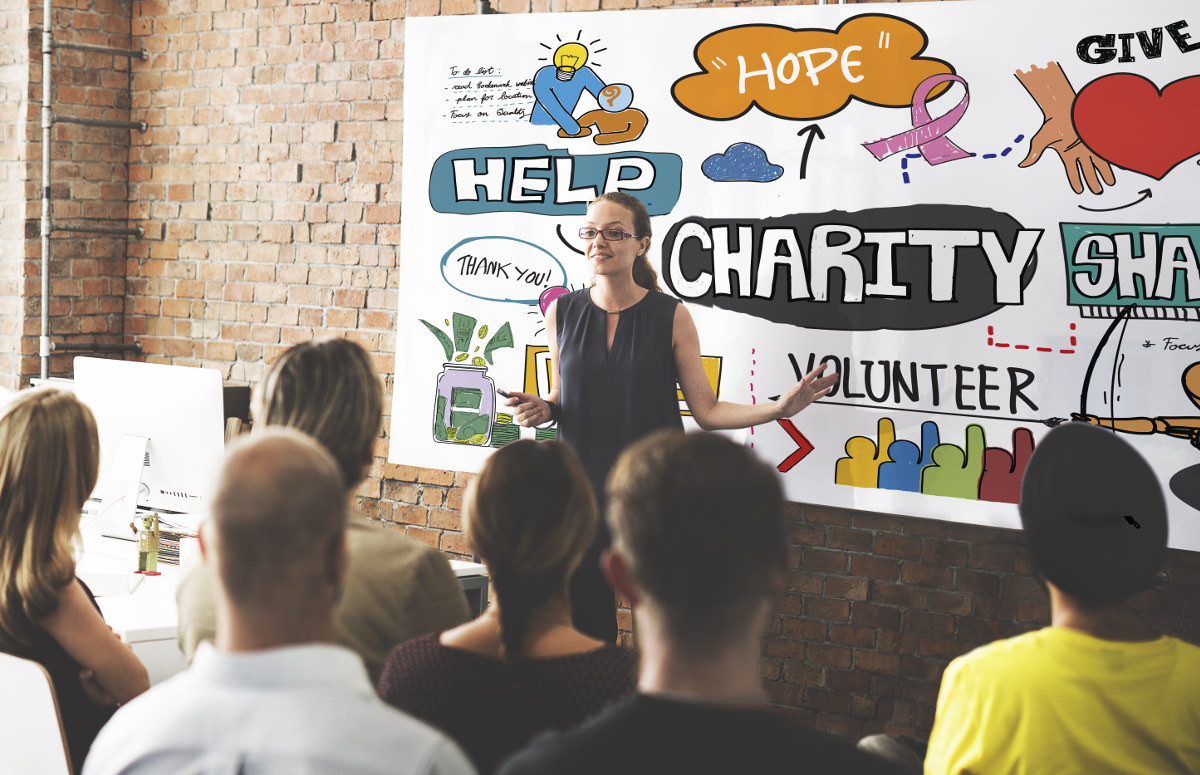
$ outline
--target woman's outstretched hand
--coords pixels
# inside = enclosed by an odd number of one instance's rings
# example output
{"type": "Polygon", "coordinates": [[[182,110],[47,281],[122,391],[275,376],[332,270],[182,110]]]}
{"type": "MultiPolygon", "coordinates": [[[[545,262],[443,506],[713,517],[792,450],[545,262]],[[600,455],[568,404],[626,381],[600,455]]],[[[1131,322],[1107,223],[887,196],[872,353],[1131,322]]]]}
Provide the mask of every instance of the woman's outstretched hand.
{"type": "Polygon", "coordinates": [[[513,418],[521,427],[532,427],[546,423],[551,419],[551,411],[546,401],[534,394],[525,393],[516,391],[509,391],[510,397],[504,402],[505,406],[513,408],[513,418]]]}
{"type": "Polygon", "coordinates": [[[776,402],[777,414],[779,419],[791,417],[828,393],[836,383],[839,375],[835,373],[826,376],[822,376],[827,364],[821,363],[780,397],[776,402]]]}

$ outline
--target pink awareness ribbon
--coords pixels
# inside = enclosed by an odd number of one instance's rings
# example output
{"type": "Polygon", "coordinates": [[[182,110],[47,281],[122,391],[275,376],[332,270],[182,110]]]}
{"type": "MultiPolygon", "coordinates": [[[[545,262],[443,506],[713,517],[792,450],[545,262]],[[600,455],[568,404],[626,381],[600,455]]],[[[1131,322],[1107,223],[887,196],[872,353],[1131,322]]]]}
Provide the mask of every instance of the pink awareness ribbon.
{"type": "Polygon", "coordinates": [[[927,162],[932,165],[972,156],[949,140],[945,135],[961,120],[967,109],[969,101],[969,91],[967,83],[963,78],[952,74],[940,74],[924,79],[914,92],[911,113],[913,129],[874,142],[862,144],[880,161],[896,153],[916,147],[927,162]],[[933,120],[927,110],[926,101],[931,90],[941,84],[949,82],[961,83],[967,92],[959,103],[943,116],[933,120]]]}

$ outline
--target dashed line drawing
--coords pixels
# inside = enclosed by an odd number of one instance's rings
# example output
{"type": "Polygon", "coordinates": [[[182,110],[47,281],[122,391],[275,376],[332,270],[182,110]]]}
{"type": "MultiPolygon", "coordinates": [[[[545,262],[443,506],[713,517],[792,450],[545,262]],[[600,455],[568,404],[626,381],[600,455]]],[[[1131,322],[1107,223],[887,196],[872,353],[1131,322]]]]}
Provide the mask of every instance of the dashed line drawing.
{"type": "MultiPolygon", "coordinates": [[[[751,381],[750,386],[751,395],[750,396],[752,405],[756,405],[756,399],[754,395],[753,383],[751,381]]],[[[753,357],[756,352],[756,348],[751,348],[751,354],[752,358],[751,363],[752,366],[756,365],[757,361],[753,357]]],[[[750,435],[753,436],[755,432],[754,426],[750,426],[750,435]]],[[[751,377],[753,377],[755,372],[754,372],[753,367],[750,372],[751,377]]],[[[749,447],[754,448],[754,442],[752,440],[749,447]]]]}
{"type": "MultiPolygon", "coordinates": [[[[1054,348],[1042,346],[1023,344],[1018,344],[1007,342],[998,342],[995,338],[995,330],[994,326],[989,325],[987,329],[987,345],[999,348],[1011,348],[1015,350],[1033,350],[1037,352],[1050,353],[1055,352],[1054,348]]],[[[1061,354],[1076,354],[1077,337],[1072,333],[1069,338],[1071,349],[1059,349],[1057,352],[1061,354]]],[[[1076,324],[1071,322],[1069,329],[1073,332],[1076,330],[1076,324]]]]}
{"type": "MultiPolygon", "coordinates": [[[[1006,147],[1000,153],[989,153],[978,155],[983,159],[989,159],[1002,158],[1008,156],[1016,145],[1023,141],[1025,135],[1019,134],[1012,142],[1012,144],[1006,147]]],[[[911,181],[908,170],[909,159],[923,158],[920,153],[906,153],[901,159],[901,163],[902,179],[904,184],[909,184],[911,181]]],[[[971,154],[971,156],[976,156],[976,154],[971,154]]]]}

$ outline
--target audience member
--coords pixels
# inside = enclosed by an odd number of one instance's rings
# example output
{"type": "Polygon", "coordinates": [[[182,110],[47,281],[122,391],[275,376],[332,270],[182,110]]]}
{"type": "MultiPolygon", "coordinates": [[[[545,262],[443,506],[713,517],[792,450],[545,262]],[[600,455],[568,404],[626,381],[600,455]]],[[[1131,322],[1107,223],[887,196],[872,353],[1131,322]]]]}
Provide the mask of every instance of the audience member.
{"type": "Polygon", "coordinates": [[[923,775],[926,741],[910,736],[900,736],[879,733],[867,736],[857,741],[856,748],[887,761],[897,769],[897,775],[923,775]]]}
{"type": "Polygon", "coordinates": [[[642,658],[637,693],[572,731],[540,738],[502,766],[503,775],[614,773],[856,773],[892,772],[888,766],[844,743],[793,725],[769,709],[759,676],[759,640],[773,596],[783,587],[787,572],[782,519],[782,494],[776,473],[749,450],[717,434],[660,432],[634,444],[621,455],[608,481],[609,521],[615,540],[603,563],[614,588],[633,606],[642,658]]]}
{"type": "Polygon", "coordinates": [[[78,533],[81,508],[96,484],[100,449],[92,412],[69,392],[46,388],[17,393],[0,419],[0,650],[42,663],[52,679],[74,768],[78,772],[91,743],[118,703],[128,701],[149,687],[147,671],[134,654],[107,628],[89,589],[75,576],[74,541],[78,533]]]}
{"type": "Polygon", "coordinates": [[[256,434],[232,447],[223,466],[210,518],[201,529],[201,554],[218,579],[216,645],[201,643],[191,667],[122,708],[100,733],[85,764],[84,775],[199,772],[473,773],[470,763],[451,741],[427,726],[383,704],[375,695],[361,660],[352,651],[334,644],[333,616],[347,567],[345,481],[335,461],[318,443],[292,429],[278,429],[256,434]]]}
{"type": "MultiPolygon", "coordinates": [[[[445,556],[435,549],[370,522],[367,517],[348,503],[372,463],[382,415],[382,389],[369,356],[356,344],[343,338],[292,346],[275,363],[253,393],[252,412],[256,430],[276,426],[292,427],[313,437],[333,455],[342,473],[349,515],[347,534],[350,563],[335,621],[338,642],[362,656],[373,682],[377,680],[388,651],[398,642],[468,621],[470,614],[465,595],[445,556]]],[[[214,638],[216,581],[209,568],[197,567],[186,573],[178,588],[179,645],[190,660],[200,641],[214,638]]]]}
{"type": "Polygon", "coordinates": [[[493,772],[498,763],[540,731],[569,728],[634,690],[637,668],[637,653],[588,637],[572,627],[567,583],[593,537],[598,516],[590,484],[575,454],[563,442],[511,442],[490,457],[467,491],[464,506],[464,533],[488,567],[496,599],[483,616],[459,627],[402,644],[390,654],[379,688],[384,700],[445,730],[468,752],[481,772],[493,772]]]}
{"type": "Polygon", "coordinates": [[[1019,509],[1032,561],[1049,591],[1051,626],[981,647],[953,661],[944,673],[924,769],[931,775],[971,773],[1200,773],[1200,648],[1156,632],[1127,605],[1131,598],[1150,588],[1166,557],[1168,511],[1155,472],[1133,448],[1110,430],[1070,423],[1051,431],[1037,446],[1024,476],[1019,509]]]}

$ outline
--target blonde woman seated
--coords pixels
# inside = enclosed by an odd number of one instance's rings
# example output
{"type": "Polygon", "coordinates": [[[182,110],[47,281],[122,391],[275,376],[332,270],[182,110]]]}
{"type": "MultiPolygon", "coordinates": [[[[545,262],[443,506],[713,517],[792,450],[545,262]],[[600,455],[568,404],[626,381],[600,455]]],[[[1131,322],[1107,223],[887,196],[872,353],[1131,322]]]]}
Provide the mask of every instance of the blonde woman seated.
{"type": "Polygon", "coordinates": [[[566,584],[594,536],[597,514],[589,482],[575,454],[561,442],[523,441],[508,444],[490,457],[467,491],[463,511],[465,535],[488,567],[496,598],[482,617],[458,627],[401,644],[390,653],[378,689],[385,701],[442,729],[468,753],[481,773],[493,772],[502,760],[540,731],[570,728],[635,689],[637,653],[584,635],[572,627],[566,584]]]}
{"type": "Polygon", "coordinates": [[[149,688],[147,671],[131,650],[110,631],[86,586],[76,578],[73,544],[77,535],[81,509],[95,485],[98,473],[99,447],[95,422],[91,412],[70,393],[48,388],[18,393],[0,417],[0,650],[42,663],[53,681],[74,768],[77,773],[93,740],[117,706],[149,688]]]}

